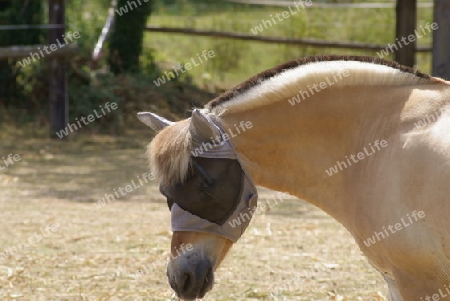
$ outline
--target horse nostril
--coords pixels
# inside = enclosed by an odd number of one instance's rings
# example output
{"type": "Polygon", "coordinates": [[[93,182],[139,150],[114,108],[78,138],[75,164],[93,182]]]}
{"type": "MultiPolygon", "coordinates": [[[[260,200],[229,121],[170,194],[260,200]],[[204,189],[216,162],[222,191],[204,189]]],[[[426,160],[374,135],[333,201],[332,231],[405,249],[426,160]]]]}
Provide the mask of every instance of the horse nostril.
{"type": "Polygon", "coordinates": [[[210,287],[211,289],[214,280],[212,268],[210,268],[205,276],[203,284],[201,290],[200,290],[203,294],[207,292],[210,287]]]}
{"type": "Polygon", "coordinates": [[[182,276],[180,285],[183,293],[187,293],[192,289],[194,281],[194,277],[192,273],[186,272],[182,275],[182,276]]]}
{"type": "Polygon", "coordinates": [[[202,260],[193,265],[186,265],[177,270],[175,275],[169,273],[170,269],[168,267],[168,274],[169,282],[179,298],[183,300],[194,300],[203,298],[207,292],[212,289],[214,281],[214,276],[212,266],[209,260],[202,260]]]}

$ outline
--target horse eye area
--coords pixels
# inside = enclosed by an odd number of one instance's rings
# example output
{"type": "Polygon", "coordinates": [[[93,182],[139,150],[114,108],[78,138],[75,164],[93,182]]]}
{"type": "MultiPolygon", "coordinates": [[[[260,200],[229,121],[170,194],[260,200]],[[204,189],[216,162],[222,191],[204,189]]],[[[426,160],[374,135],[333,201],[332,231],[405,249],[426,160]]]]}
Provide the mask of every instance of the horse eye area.
{"type": "Polygon", "coordinates": [[[182,209],[192,214],[216,224],[222,225],[233,212],[239,203],[243,180],[244,179],[242,170],[238,161],[233,159],[201,158],[193,157],[192,170],[184,183],[177,185],[165,186],[160,188],[161,193],[167,197],[172,203],[176,203],[182,209]]]}
{"type": "Polygon", "coordinates": [[[201,185],[201,189],[206,192],[208,192],[208,191],[213,189],[215,185],[215,183],[211,183],[206,181],[203,181],[201,185]]]}

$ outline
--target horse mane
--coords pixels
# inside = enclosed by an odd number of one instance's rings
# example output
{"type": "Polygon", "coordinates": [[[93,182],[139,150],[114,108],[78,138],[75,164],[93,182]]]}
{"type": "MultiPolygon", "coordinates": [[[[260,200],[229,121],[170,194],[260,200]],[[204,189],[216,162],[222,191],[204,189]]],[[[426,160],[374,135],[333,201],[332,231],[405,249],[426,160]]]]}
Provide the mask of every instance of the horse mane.
{"type": "Polygon", "coordinates": [[[224,112],[240,111],[278,101],[282,98],[288,97],[298,93],[299,88],[306,90],[308,85],[317,84],[333,74],[347,70],[350,74],[349,78],[336,83],[332,88],[354,85],[412,85],[436,82],[436,79],[415,69],[382,59],[368,56],[345,56],[333,55],[331,56],[312,56],[290,61],[262,72],[236,86],[209,102],[205,107],[209,112],[220,115],[224,112]]]}
{"type": "Polygon", "coordinates": [[[190,164],[190,160],[192,145],[191,135],[189,129],[190,119],[185,119],[161,130],[149,144],[147,150],[147,155],[149,160],[151,172],[165,185],[172,185],[178,183],[182,183],[187,175],[190,164]]]}
{"type": "MultiPolygon", "coordinates": [[[[344,80],[335,84],[332,88],[353,85],[413,85],[435,83],[437,79],[413,69],[396,63],[368,56],[313,56],[291,61],[260,73],[226,92],[208,103],[205,107],[205,112],[217,115],[225,114],[235,111],[240,111],[272,103],[296,94],[299,88],[305,89],[309,85],[323,81],[325,77],[348,69],[350,76],[344,80]]],[[[190,119],[186,119],[167,127],[157,134],[148,147],[147,153],[152,171],[155,175],[165,185],[182,183],[187,175],[190,164],[192,145],[189,129],[190,119]]]]}

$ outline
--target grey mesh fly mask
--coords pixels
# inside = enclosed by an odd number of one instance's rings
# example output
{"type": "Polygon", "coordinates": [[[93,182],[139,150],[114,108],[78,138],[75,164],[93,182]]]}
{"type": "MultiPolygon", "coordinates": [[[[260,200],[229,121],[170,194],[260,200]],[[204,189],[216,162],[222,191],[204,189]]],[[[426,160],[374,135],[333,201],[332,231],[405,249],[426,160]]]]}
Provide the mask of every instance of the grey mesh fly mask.
{"type": "Polygon", "coordinates": [[[217,123],[209,116],[203,114],[198,110],[194,110],[191,118],[191,134],[194,149],[205,146],[205,137],[213,137],[215,132],[220,134],[221,140],[209,149],[203,149],[203,153],[192,156],[189,171],[184,182],[180,184],[160,186],[160,191],[167,199],[168,205],[171,211],[171,221],[172,231],[187,231],[209,233],[218,235],[235,242],[239,239],[249,224],[257,202],[257,191],[252,181],[243,168],[238,159],[237,154],[231,142],[223,137],[224,132],[217,123]]]}

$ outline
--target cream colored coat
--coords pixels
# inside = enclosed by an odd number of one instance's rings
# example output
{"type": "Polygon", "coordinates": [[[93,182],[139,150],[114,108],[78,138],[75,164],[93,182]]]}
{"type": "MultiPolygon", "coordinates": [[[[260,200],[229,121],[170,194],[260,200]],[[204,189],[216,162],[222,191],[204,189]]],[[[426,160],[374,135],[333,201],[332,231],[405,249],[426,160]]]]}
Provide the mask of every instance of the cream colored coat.
{"type": "MultiPolygon", "coordinates": [[[[450,284],[450,83],[436,78],[427,79],[389,66],[365,62],[332,60],[306,64],[275,75],[225,101],[209,104],[203,112],[218,116],[223,129],[234,129],[243,121],[252,123],[252,128],[232,137],[232,141],[246,169],[256,184],[280,191],[288,192],[322,209],[342,224],[352,235],[370,262],[388,280],[390,300],[400,301],[423,300],[438,293],[439,300],[450,300],[450,293],[445,293],[450,284]],[[313,93],[293,105],[289,100],[300,93],[308,90],[313,93]],[[368,245],[367,240],[383,230],[386,237],[368,245]],[[348,164],[331,175],[328,171],[342,161],[348,164]],[[324,89],[317,88],[322,81],[329,82],[324,89]],[[335,74],[348,74],[344,77],[332,78],[335,74]]],[[[150,145],[150,162],[162,179],[177,177],[182,178],[189,159],[189,119],[171,125],[159,133],[150,145]]],[[[232,243],[222,238],[200,233],[174,233],[172,248],[182,243],[193,243],[198,253],[211,258],[216,268],[232,243]]],[[[168,269],[169,279],[180,266],[188,264],[185,259],[179,258],[170,263],[168,269]]]]}

